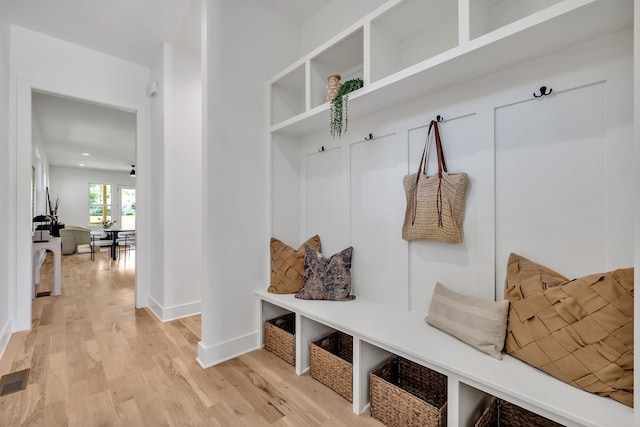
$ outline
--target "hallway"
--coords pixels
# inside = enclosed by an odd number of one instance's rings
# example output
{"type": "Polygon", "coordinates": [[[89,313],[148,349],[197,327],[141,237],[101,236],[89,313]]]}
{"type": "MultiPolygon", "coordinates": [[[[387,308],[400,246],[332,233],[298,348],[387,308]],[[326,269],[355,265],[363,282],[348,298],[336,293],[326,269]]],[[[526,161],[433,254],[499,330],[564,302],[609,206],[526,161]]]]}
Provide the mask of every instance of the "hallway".
{"type": "MultiPolygon", "coordinates": [[[[5,426],[225,426],[380,426],[367,414],[357,416],[351,412],[351,404],[307,375],[298,377],[291,366],[264,350],[259,350],[205,370],[196,363],[197,345],[200,339],[200,315],[161,324],[147,309],[134,309],[134,258],[110,262],[107,252],[101,252],[92,263],[89,254],[79,254],[63,257],[62,297],[37,297],[33,303],[33,330],[14,334],[0,362],[0,375],[31,368],[27,390],[0,397],[0,425],[5,426]]],[[[42,282],[37,291],[52,288],[52,258],[49,253],[41,270],[42,282]]]]}

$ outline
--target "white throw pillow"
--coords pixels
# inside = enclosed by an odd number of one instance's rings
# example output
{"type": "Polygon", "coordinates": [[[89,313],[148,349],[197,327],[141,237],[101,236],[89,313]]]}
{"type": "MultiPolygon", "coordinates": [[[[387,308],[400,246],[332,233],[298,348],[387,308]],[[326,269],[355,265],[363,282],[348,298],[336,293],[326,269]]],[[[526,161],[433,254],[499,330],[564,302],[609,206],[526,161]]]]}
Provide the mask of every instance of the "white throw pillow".
{"type": "Polygon", "coordinates": [[[463,295],[447,289],[444,285],[437,283],[433,295],[428,315],[424,320],[429,324],[448,333],[466,343],[488,354],[497,359],[502,360],[502,351],[505,341],[509,304],[509,300],[497,301],[485,300],[463,295]]]}

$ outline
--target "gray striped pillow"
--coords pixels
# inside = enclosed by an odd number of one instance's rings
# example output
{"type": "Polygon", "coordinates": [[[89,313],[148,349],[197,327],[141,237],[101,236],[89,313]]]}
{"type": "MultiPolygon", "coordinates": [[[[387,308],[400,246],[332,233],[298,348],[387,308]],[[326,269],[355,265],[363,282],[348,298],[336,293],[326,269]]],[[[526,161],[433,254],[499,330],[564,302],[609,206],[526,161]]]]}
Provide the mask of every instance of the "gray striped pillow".
{"type": "Polygon", "coordinates": [[[501,352],[504,347],[506,332],[509,304],[509,300],[495,301],[485,300],[459,294],[448,289],[440,283],[436,283],[431,302],[428,315],[424,320],[429,324],[448,333],[466,343],[488,354],[497,359],[502,360],[501,352]]]}

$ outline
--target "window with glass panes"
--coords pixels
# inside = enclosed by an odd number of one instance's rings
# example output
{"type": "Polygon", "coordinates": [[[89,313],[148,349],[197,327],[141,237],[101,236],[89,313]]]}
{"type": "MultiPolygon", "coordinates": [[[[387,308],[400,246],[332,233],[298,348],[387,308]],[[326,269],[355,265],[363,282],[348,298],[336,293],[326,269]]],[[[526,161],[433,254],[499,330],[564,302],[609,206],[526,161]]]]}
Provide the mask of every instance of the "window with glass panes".
{"type": "Polygon", "coordinates": [[[89,223],[92,225],[100,225],[107,221],[111,221],[112,207],[112,193],[110,184],[101,184],[89,183],[89,223]]]}

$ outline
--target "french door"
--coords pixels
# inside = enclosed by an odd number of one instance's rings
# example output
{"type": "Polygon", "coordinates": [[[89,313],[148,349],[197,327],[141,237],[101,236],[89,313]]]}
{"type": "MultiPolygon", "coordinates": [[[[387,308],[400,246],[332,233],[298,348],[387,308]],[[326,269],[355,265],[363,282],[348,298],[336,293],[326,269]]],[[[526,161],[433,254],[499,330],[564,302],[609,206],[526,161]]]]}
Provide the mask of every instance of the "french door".
{"type": "Polygon", "coordinates": [[[120,220],[118,228],[122,229],[131,230],[135,230],[136,206],[136,189],[132,186],[118,186],[118,193],[120,220]]]}

